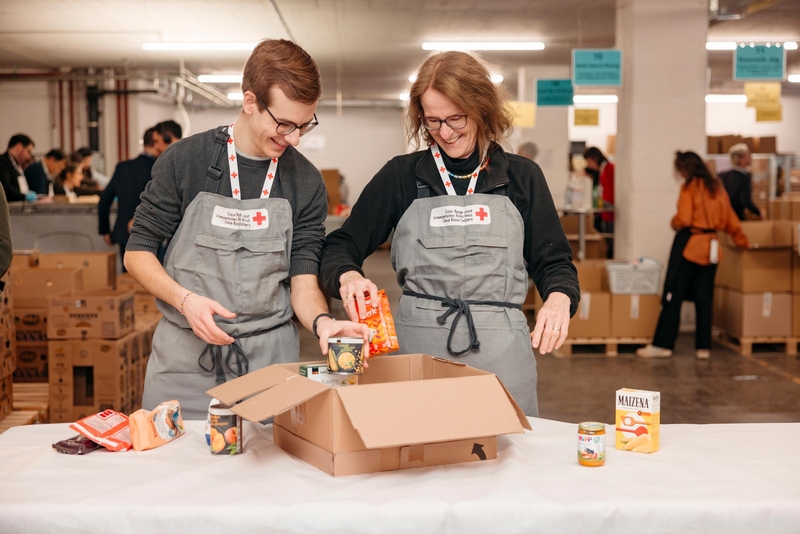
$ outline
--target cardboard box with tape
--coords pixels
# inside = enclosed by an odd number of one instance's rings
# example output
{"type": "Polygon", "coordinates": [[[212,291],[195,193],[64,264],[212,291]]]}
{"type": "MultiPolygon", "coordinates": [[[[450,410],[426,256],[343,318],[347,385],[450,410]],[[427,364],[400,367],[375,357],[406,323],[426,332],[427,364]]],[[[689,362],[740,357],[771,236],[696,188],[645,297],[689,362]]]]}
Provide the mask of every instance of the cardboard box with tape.
{"type": "Polygon", "coordinates": [[[532,427],[496,375],[458,363],[420,354],[374,357],[356,386],[334,388],[300,376],[300,363],[275,365],[253,372],[209,390],[209,395],[233,406],[232,410],[246,420],[257,422],[274,417],[273,436],[276,444],[294,456],[333,476],[348,475],[493,459],[497,457],[497,435],[521,432],[532,427]]]}
{"type": "Polygon", "coordinates": [[[98,291],[82,291],[53,296],[49,298],[48,315],[48,339],[119,339],[134,330],[134,293],[129,291],[102,290],[98,291]]]}
{"type": "Polygon", "coordinates": [[[83,269],[84,275],[84,282],[83,289],[92,290],[112,289],[116,287],[116,263],[117,253],[112,251],[106,252],[71,252],[42,254],[39,258],[39,268],[68,269],[83,269]]]}
{"type": "Polygon", "coordinates": [[[14,308],[46,308],[48,304],[48,297],[69,292],[82,290],[84,278],[82,269],[56,269],[35,268],[31,269],[17,269],[13,273],[14,308]]]}
{"type": "Polygon", "coordinates": [[[728,234],[720,233],[720,240],[723,247],[721,260],[717,272],[715,284],[744,293],[787,292],[792,291],[792,243],[793,223],[777,221],[754,221],[741,223],[742,229],[747,236],[751,247],[747,249],[739,249],[728,234]]]}
{"type": "Polygon", "coordinates": [[[658,321],[661,305],[659,295],[611,295],[611,333],[613,337],[622,338],[652,338],[658,321]]]}

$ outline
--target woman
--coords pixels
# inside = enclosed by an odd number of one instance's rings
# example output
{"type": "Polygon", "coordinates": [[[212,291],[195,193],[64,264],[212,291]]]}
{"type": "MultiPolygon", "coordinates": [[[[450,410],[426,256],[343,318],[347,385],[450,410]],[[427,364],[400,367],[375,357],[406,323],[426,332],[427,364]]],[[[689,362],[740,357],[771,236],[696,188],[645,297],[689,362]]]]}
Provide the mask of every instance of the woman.
{"type": "Polygon", "coordinates": [[[692,152],[676,152],[675,170],[685,181],[681,188],[678,203],[678,210],[671,223],[673,229],[677,232],[670,256],[663,294],[661,312],[652,344],[637,350],[637,355],[644,358],[662,358],[671,356],[679,329],[681,305],[688,295],[693,294],[696,308],[696,357],[701,360],[710,358],[713,295],[715,272],[722,253],[717,237],[717,231],[722,230],[731,235],[737,246],[744,248],[749,246],[740,224],[721,181],[713,175],[699,156],[692,152]]]}
{"type": "Polygon", "coordinates": [[[488,68],[474,56],[458,51],[432,55],[423,63],[411,88],[406,123],[409,139],[418,146],[422,136],[427,149],[391,159],[368,184],[343,226],[327,238],[321,265],[322,280],[329,294],[340,295],[351,318],[357,320],[355,301],[364,315],[364,293],[376,294],[377,286],[363,276],[362,265],[365,259],[394,232],[391,260],[403,293],[394,317],[402,353],[423,353],[456,360],[497,374],[527,415],[537,416],[536,365],[532,347],[546,353],[562,345],[579,299],[579,287],[570,249],[540,167],[529,159],[505,152],[500,146],[513,122],[501,89],[490,81],[488,68]],[[532,335],[520,306],[526,297],[528,276],[525,263],[545,301],[532,335]]]}
{"type": "Polygon", "coordinates": [[[54,184],[54,195],[59,196],[65,196],[68,198],[77,198],[78,195],[76,190],[80,189],[83,178],[83,169],[81,163],[69,162],[61,172],[54,184]]]}

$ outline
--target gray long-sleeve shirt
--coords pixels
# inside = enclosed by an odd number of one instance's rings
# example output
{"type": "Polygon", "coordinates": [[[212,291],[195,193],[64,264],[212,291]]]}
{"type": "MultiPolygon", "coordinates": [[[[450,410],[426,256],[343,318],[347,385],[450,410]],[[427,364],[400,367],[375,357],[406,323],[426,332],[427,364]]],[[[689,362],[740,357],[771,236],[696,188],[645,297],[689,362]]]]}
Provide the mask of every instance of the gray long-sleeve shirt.
{"type": "MultiPolygon", "coordinates": [[[[186,210],[198,193],[205,190],[206,172],[212,161],[215,150],[215,135],[222,127],[189,137],[170,146],[157,160],[152,171],[153,179],[148,183],[136,212],[126,251],[149,251],[155,254],[162,240],[172,238],[179,226],[186,210]]],[[[290,264],[290,276],[305,274],[318,275],[320,259],[325,236],[324,221],[327,215],[327,194],[320,172],[297,150],[289,146],[279,160],[278,170],[269,198],[285,198],[292,207],[293,237],[290,264]]],[[[242,199],[259,198],[269,164],[269,159],[257,159],[238,153],[239,176],[242,199]]],[[[223,171],[218,194],[232,197],[226,153],[224,149],[215,165],[223,171]]]]}

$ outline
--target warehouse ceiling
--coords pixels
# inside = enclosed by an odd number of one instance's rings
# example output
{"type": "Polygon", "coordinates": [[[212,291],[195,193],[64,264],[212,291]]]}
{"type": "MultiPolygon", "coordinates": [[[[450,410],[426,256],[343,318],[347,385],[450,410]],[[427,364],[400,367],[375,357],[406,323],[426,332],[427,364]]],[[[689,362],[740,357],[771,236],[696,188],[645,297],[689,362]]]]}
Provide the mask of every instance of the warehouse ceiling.
{"type": "MultiPolygon", "coordinates": [[[[518,67],[528,65],[569,65],[571,48],[614,47],[615,39],[616,0],[373,0],[68,0],[1,0],[0,5],[0,71],[75,70],[114,68],[118,71],[177,72],[181,59],[188,70],[197,74],[240,72],[249,52],[171,52],[142,50],[143,42],[233,41],[253,42],[266,37],[294,39],[316,59],[323,76],[324,98],[334,98],[339,90],[343,99],[393,100],[407,85],[406,79],[426,54],[420,44],[427,40],[541,40],[547,45],[544,51],[482,53],[506,79],[508,87],[514,94],[518,67]]],[[[727,15],[711,21],[708,40],[800,41],[800,0],[718,0],[718,12],[727,15]]],[[[708,52],[712,87],[730,87],[732,52],[708,52]]],[[[800,51],[789,52],[789,71],[800,72],[800,51]]],[[[235,88],[220,86],[222,92],[235,88]]]]}

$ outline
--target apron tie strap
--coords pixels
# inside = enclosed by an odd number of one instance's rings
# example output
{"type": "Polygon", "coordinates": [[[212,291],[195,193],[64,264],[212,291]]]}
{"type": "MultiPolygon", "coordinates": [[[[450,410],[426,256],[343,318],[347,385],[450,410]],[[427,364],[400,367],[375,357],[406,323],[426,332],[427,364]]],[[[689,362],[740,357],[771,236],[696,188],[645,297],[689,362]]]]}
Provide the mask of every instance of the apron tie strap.
{"type": "Polygon", "coordinates": [[[440,297],[417,293],[409,290],[404,290],[403,295],[438,301],[442,303],[442,307],[448,308],[445,312],[436,319],[440,325],[444,325],[449,317],[455,314],[448,337],[447,346],[448,353],[454,356],[460,356],[471,350],[479,350],[480,344],[471,311],[470,305],[481,305],[496,306],[522,310],[522,306],[518,304],[498,301],[484,301],[464,300],[457,298],[440,297]],[[452,339],[459,320],[462,315],[466,317],[469,336],[469,345],[464,349],[460,351],[454,351],[451,347],[452,339]]]}
{"type": "MultiPolygon", "coordinates": [[[[262,335],[285,325],[287,323],[283,323],[274,327],[236,336],[233,343],[227,345],[227,351],[225,359],[225,367],[229,372],[238,377],[241,377],[249,372],[249,360],[242,348],[240,342],[241,339],[262,335]],[[235,357],[236,370],[231,368],[231,359],[235,357]]],[[[215,384],[219,385],[226,382],[225,371],[223,367],[222,354],[222,350],[223,346],[218,345],[208,344],[198,359],[198,364],[201,369],[206,372],[216,371],[216,377],[215,384]],[[211,364],[208,368],[203,364],[203,360],[206,354],[210,354],[211,360],[211,364]]]]}

